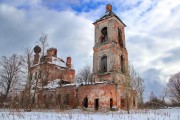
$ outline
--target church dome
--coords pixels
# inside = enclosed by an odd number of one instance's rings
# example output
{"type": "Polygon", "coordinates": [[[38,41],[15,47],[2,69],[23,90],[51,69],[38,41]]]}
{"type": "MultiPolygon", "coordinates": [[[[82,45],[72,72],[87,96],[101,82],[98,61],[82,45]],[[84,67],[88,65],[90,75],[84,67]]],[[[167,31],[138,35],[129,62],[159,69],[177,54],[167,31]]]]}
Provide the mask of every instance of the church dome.
{"type": "Polygon", "coordinates": [[[34,48],[34,52],[37,54],[38,54],[42,51],[41,50],[40,46],[36,45],[34,48]]]}

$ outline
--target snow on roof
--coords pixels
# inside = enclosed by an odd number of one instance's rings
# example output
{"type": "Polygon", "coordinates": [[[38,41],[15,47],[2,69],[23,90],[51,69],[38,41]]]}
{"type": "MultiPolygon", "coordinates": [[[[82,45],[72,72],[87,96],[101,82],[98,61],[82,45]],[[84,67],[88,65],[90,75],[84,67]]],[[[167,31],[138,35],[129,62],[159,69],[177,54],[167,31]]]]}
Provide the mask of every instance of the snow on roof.
{"type": "Polygon", "coordinates": [[[106,81],[103,81],[99,82],[95,82],[95,84],[99,84],[108,83],[106,81]]]}
{"type": "Polygon", "coordinates": [[[78,87],[82,85],[89,85],[102,84],[110,84],[112,82],[106,81],[100,81],[98,82],[78,82],[80,83],[76,82],[75,84],[77,88],[78,87]]]}
{"type": "Polygon", "coordinates": [[[68,84],[60,85],[61,81],[66,81],[64,80],[56,79],[50,82],[45,86],[43,88],[47,89],[45,88],[50,89],[54,89],[61,86],[63,87],[68,86],[74,86],[76,84],[68,84]]]}
{"type": "Polygon", "coordinates": [[[60,58],[52,57],[52,63],[50,64],[54,64],[58,66],[65,67],[66,67],[66,63],[61,59],[60,58]]]}
{"type": "Polygon", "coordinates": [[[76,84],[66,84],[61,86],[64,86],[62,87],[69,86],[74,86],[76,84]]]}
{"type": "Polygon", "coordinates": [[[42,88],[46,88],[51,89],[56,88],[60,86],[60,84],[59,84],[61,80],[59,79],[55,79],[57,80],[54,80],[50,82],[45,86],[42,88]]]}

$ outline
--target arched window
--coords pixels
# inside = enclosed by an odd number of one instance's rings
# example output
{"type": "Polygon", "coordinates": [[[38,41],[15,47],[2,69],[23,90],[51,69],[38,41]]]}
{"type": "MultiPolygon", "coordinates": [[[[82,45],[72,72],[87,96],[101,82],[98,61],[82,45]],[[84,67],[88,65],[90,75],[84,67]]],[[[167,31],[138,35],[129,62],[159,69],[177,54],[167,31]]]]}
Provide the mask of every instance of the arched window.
{"type": "Polygon", "coordinates": [[[125,61],[123,56],[121,55],[120,59],[121,65],[121,72],[124,73],[125,73],[125,61]]]}
{"type": "Polygon", "coordinates": [[[105,54],[101,59],[101,68],[102,72],[107,72],[107,56],[105,54]]]}
{"type": "Polygon", "coordinates": [[[107,27],[104,27],[101,31],[101,43],[108,40],[107,29],[107,27]]]}
{"type": "Polygon", "coordinates": [[[118,41],[120,46],[123,47],[122,32],[118,27],[118,41]]]}

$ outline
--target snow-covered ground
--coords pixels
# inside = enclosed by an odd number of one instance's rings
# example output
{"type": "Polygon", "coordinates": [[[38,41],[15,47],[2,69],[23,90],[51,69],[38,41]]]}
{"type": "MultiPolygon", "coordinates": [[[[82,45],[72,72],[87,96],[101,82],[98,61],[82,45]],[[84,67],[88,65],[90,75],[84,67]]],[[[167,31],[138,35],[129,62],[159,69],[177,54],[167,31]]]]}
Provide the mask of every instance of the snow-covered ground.
{"type": "Polygon", "coordinates": [[[18,111],[20,112],[15,112],[15,110],[0,110],[0,120],[180,120],[180,108],[172,108],[174,109],[169,109],[151,110],[135,110],[131,111],[131,114],[127,114],[125,111],[109,112],[87,112],[79,110],[60,111],[56,110],[46,111],[40,111],[26,112],[18,111]]]}

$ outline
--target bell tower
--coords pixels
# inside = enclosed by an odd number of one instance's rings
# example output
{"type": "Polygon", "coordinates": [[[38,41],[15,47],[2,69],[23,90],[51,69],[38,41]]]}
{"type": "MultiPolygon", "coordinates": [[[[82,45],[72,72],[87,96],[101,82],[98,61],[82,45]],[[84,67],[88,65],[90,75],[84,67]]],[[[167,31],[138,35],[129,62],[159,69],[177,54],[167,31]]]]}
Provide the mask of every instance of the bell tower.
{"type": "Polygon", "coordinates": [[[112,11],[113,9],[111,5],[107,3],[106,7],[106,11],[104,15],[93,23],[95,28],[95,38],[93,50],[94,51],[93,56],[93,78],[95,82],[106,81],[117,83],[119,83],[123,78],[124,80],[128,69],[128,53],[126,49],[125,38],[125,28],[126,26],[118,16],[112,11]]]}

